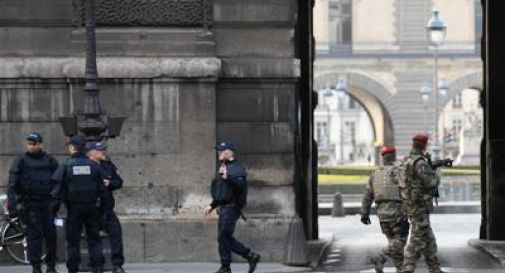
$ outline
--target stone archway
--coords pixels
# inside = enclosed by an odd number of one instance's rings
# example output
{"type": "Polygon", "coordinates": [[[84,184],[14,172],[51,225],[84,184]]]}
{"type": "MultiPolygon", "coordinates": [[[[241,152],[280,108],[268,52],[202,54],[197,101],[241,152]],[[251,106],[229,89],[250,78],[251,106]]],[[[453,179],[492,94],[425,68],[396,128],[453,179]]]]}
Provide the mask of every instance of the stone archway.
{"type": "Polygon", "coordinates": [[[473,89],[481,91],[483,90],[483,71],[475,71],[466,74],[457,78],[449,82],[450,89],[447,95],[439,101],[439,110],[443,110],[448,103],[457,96],[457,94],[466,89],[473,89]]]}
{"type": "Polygon", "coordinates": [[[443,134],[441,138],[443,151],[447,152],[447,156],[454,158],[456,164],[471,165],[477,165],[480,161],[480,145],[483,132],[477,128],[481,128],[483,117],[479,123],[479,117],[483,114],[473,110],[474,104],[482,90],[483,84],[483,73],[480,71],[474,71],[458,77],[450,82],[450,89],[447,95],[441,98],[438,106],[441,114],[437,124],[443,134]],[[454,109],[448,105],[453,100],[457,97],[459,93],[467,99],[462,99],[458,107],[454,109]],[[450,134],[452,140],[446,140],[445,135],[445,131],[450,134]],[[459,130],[455,126],[460,126],[459,133],[454,132],[459,130]],[[454,124],[459,121],[459,125],[454,124]],[[452,139],[457,139],[453,143],[452,139]],[[462,138],[460,134],[465,135],[462,138]],[[471,100],[468,96],[473,97],[471,100]],[[449,120],[446,116],[449,115],[449,120]]]}
{"type": "Polygon", "coordinates": [[[348,90],[347,94],[360,103],[368,114],[371,121],[375,139],[375,147],[377,153],[384,145],[394,145],[394,127],[389,113],[389,109],[387,109],[388,101],[392,94],[382,84],[368,76],[356,73],[337,73],[332,72],[328,73],[323,73],[315,77],[314,82],[314,90],[320,90],[324,88],[329,84],[335,84],[338,80],[341,77],[345,79],[348,86],[348,90]]]}

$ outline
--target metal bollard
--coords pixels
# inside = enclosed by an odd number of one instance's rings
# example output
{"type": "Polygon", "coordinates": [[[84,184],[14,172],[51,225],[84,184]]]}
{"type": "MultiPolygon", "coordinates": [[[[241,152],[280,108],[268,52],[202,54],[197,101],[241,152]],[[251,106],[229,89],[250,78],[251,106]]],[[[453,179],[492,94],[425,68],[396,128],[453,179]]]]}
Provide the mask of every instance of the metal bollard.
{"type": "Polygon", "coordinates": [[[332,211],[331,213],[332,217],[344,217],[345,215],[345,210],[343,204],[343,197],[341,193],[339,192],[338,192],[334,194],[332,211]]]}

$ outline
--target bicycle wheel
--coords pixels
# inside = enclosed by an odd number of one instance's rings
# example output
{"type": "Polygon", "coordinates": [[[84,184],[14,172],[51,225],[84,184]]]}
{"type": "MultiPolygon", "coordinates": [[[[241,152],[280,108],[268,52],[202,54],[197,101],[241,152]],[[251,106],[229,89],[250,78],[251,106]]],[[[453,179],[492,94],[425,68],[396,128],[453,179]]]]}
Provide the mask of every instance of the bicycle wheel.
{"type": "MultiPolygon", "coordinates": [[[[24,264],[29,264],[28,255],[28,245],[26,237],[23,229],[18,219],[8,222],[3,230],[2,235],[2,244],[7,250],[11,257],[17,262],[24,264]]],[[[41,256],[41,260],[45,260],[45,253],[41,256]]]]}
{"type": "Polygon", "coordinates": [[[26,237],[22,228],[19,223],[15,221],[10,221],[5,227],[2,233],[2,244],[7,250],[10,256],[17,262],[24,264],[29,264],[27,250],[28,252],[27,245],[28,247],[26,237]]]}
{"type": "Polygon", "coordinates": [[[9,254],[16,262],[24,264],[29,264],[28,257],[28,243],[23,229],[20,224],[16,221],[10,221],[5,227],[2,234],[2,245],[4,245],[7,250],[9,254]]]}

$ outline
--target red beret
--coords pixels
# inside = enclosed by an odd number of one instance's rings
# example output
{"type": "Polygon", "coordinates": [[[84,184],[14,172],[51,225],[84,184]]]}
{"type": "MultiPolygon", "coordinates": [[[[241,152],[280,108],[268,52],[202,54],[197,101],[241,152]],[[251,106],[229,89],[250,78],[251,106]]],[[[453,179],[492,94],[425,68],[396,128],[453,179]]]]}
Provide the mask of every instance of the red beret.
{"type": "Polygon", "coordinates": [[[394,146],[385,146],[382,151],[381,154],[383,157],[385,154],[396,153],[396,150],[394,146]]]}
{"type": "Polygon", "coordinates": [[[420,135],[416,135],[413,139],[413,141],[421,142],[422,143],[427,144],[429,139],[429,137],[428,136],[423,134],[418,134],[420,135]]]}

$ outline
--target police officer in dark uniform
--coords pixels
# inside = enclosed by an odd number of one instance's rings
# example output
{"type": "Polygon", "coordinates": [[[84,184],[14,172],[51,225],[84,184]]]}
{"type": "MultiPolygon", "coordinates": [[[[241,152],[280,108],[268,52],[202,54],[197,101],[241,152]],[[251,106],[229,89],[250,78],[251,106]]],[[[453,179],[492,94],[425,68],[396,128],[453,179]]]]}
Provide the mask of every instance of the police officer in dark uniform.
{"type": "Polygon", "coordinates": [[[218,208],[219,219],[218,226],[218,236],[219,252],[221,259],[221,268],[215,273],[231,273],[230,264],[231,266],[231,253],[233,252],[241,256],[247,260],[250,267],[248,272],[253,273],[260,260],[260,255],[254,252],[248,247],[244,245],[232,236],[236,227],[236,223],[240,217],[244,218],[242,211],[246,204],[247,190],[247,175],[245,169],[235,158],[235,149],[233,144],[228,142],[222,142],[215,147],[217,151],[220,163],[211,187],[212,203],[205,209],[204,214],[209,215],[214,209],[218,208]]]}
{"type": "Polygon", "coordinates": [[[114,211],[115,201],[113,191],[120,189],[123,185],[123,181],[118,173],[116,165],[106,156],[107,146],[102,142],[90,142],[88,145],[88,157],[99,164],[110,176],[110,180],[106,181],[107,193],[107,199],[103,208],[103,217],[104,225],[109,237],[111,248],[111,259],[113,266],[113,273],[126,273],[122,267],[125,260],[123,252],[123,242],[121,225],[117,216],[114,211]]]}
{"type": "Polygon", "coordinates": [[[41,273],[41,263],[42,249],[45,241],[46,255],[47,273],[55,273],[56,251],[56,230],[50,209],[51,197],[51,192],[55,186],[54,182],[51,178],[54,172],[58,167],[58,161],[43,151],[43,138],[41,134],[35,132],[28,135],[26,139],[27,143],[27,152],[23,155],[16,158],[11,167],[9,172],[8,191],[8,211],[11,217],[17,217],[19,216],[26,232],[28,244],[28,258],[33,268],[33,273],[41,273]]]}
{"type": "Polygon", "coordinates": [[[71,157],[55,171],[52,179],[59,183],[52,193],[53,199],[52,208],[54,215],[58,211],[62,202],[64,202],[67,208],[66,232],[67,246],[67,267],[69,273],[77,273],[81,259],[80,247],[81,233],[84,225],[90,258],[90,265],[94,273],[101,273],[103,268],[104,260],[101,240],[99,235],[100,221],[100,206],[105,206],[104,202],[108,199],[104,180],[110,180],[109,175],[95,162],[90,159],[86,156],[86,140],[84,135],[79,134],[72,136],[68,146],[71,157]]]}

